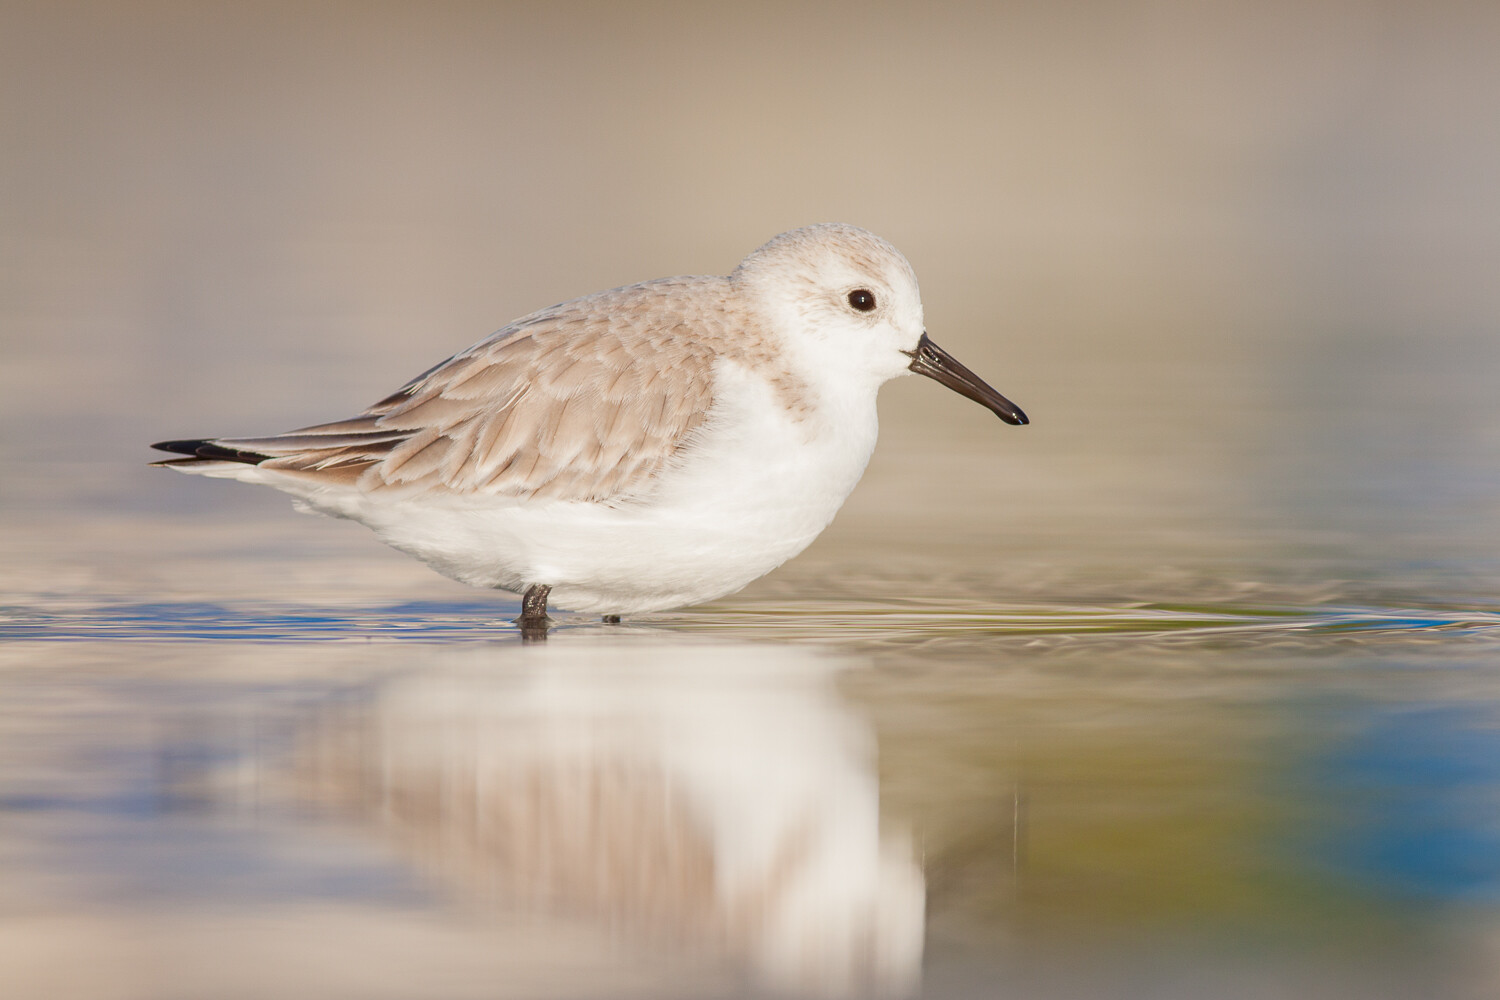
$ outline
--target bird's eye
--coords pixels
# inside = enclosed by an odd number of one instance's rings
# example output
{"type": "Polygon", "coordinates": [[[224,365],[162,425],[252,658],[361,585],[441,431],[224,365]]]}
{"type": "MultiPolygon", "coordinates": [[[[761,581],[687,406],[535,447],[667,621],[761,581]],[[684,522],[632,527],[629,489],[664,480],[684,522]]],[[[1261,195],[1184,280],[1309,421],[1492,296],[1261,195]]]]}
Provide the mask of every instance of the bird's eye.
{"type": "Polygon", "coordinates": [[[867,289],[860,288],[850,292],[848,296],[848,301],[851,307],[860,312],[869,312],[877,306],[874,294],[867,289]]]}

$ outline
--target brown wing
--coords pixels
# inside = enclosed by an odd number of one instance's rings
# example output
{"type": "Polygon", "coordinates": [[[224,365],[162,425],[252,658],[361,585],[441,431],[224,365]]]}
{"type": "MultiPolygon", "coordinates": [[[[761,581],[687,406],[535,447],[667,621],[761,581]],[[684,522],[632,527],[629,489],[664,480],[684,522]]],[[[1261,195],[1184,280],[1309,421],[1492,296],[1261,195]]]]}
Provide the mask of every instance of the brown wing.
{"type": "Polygon", "coordinates": [[[464,492],[505,497],[600,501],[639,493],[704,420],[711,401],[712,356],[700,325],[725,321],[721,311],[697,309],[699,284],[724,279],[666,279],[591,296],[524,318],[427,372],[353,419],[310,427],[269,438],[219,439],[213,445],[259,459],[258,465],[372,490],[464,492]]]}

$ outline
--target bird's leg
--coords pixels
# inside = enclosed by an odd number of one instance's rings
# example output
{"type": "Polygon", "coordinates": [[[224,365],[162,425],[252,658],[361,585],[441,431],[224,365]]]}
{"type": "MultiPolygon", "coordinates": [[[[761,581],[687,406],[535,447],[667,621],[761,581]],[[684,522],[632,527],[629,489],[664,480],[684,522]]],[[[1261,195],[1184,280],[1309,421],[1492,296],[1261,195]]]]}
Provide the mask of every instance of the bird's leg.
{"type": "Polygon", "coordinates": [[[549,619],[547,613],[547,601],[551,589],[550,585],[534,584],[528,588],[523,596],[522,605],[522,613],[516,622],[524,626],[535,626],[545,624],[549,619]]]}

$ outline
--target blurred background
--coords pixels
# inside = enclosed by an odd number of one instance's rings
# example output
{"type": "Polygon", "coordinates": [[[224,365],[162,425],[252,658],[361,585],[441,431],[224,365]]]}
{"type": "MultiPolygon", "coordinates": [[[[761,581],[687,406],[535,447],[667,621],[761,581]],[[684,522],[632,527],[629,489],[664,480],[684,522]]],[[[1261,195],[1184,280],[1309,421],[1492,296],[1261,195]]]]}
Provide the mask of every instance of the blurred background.
{"type": "MultiPolygon", "coordinates": [[[[151,975],[81,978],[90,996],[112,982],[122,995],[403,995],[321,956],[230,993],[210,960],[176,980],[169,969],[218,946],[160,948],[189,926],[180,899],[213,900],[247,968],[319,928],[401,945],[403,977],[448,969],[444,996],[505,973],[466,962],[495,939],[469,925],[364,924],[367,897],[424,912],[404,879],[324,867],[302,825],[241,810],[246,777],[335,730],[387,751],[440,724],[390,722],[378,691],[350,723],[294,722],[297,707],[399,670],[391,649],[364,658],[301,640],[359,636],[371,620],[435,643],[433,616],[449,615],[457,642],[481,642],[468,620],[510,605],[442,579],[348,525],[292,516],[280,495],[148,469],[150,440],[278,431],[351,414],[515,317],[578,294],[674,273],[724,273],[776,232],[818,221],[851,221],[892,240],[918,271],[932,337],[1025,409],[1034,423],[1019,431],[922,379],[883,389],[881,447],[839,520],[803,557],[737,596],[649,628],[723,631],[778,664],[820,644],[847,678],[814,702],[879,743],[880,758],[811,747],[847,790],[878,780],[884,810],[855,839],[889,855],[912,823],[926,891],[926,989],[942,996],[982,992],[1040,953],[1015,995],[1227,995],[1492,996],[1500,969],[1494,614],[1500,607],[1500,6],[1483,2],[1101,0],[1096,3],[56,3],[0,2],[0,602],[10,608],[0,664],[16,693],[0,730],[0,801],[28,817],[0,842],[8,872],[0,919],[84,913],[99,954],[130,966],[125,920],[154,913],[151,975]],[[248,864],[221,836],[225,825],[274,832],[278,893],[306,874],[321,909],[259,924],[261,897],[219,874],[248,864]],[[239,770],[231,815],[198,813],[227,760],[239,770]],[[1237,632],[1247,619],[1272,613],[1326,630],[1237,632]],[[268,618],[256,608],[273,603],[333,611],[333,618],[268,618]],[[1168,641],[1158,633],[1207,623],[1236,635],[1168,641]],[[147,850],[144,830],[172,834],[180,866],[147,850]],[[1398,634],[1353,642],[1372,615],[1398,634]],[[206,736],[196,717],[241,719],[206,736]]],[[[371,811],[360,755],[317,752],[273,782],[371,811]]],[[[58,985],[30,956],[68,953],[79,924],[29,922],[0,963],[38,996],[58,985]]],[[[588,979],[559,956],[520,993],[660,995],[661,976],[588,979]]],[[[595,946],[521,922],[504,932],[534,957],[595,946]]],[[[883,911],[915,894],[906,867],[884,855],[883,911]]],[[[490,689],[435,652],[421,669],[490,689]]],[[[650,765],[655,796],[686,765],[650,765]]],[[[893,992],[913,988],[910,961],[881,981],[893,992]]]]}

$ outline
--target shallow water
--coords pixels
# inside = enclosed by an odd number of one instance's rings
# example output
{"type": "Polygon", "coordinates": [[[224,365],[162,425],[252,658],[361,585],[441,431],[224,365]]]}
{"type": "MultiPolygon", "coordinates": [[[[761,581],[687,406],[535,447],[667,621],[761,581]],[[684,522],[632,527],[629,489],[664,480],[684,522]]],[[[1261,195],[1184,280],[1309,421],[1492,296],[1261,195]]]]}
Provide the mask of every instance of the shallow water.
{"type": "MultiPolygon", "coordinates": [[[[344,524],[300,517],[257,491],[117,467],[138,500],[86,515],[13,504],[0,635],[1,971],[5,996],[698,996],[749,993],[1050,997],[1485,997],[1500,978],[1500,615],[1488,552],[1461,544],[1427,508],[1365,512],[1406,521],[1404,535],[1364,536],[1221,506],[1219,528],[1192,523],[1192,497],[1158,510],[1156,530],[1132,534],[1133,505],[1113,519],[1026,499],[1027,485],[955,472],[984,439],[915,446],[897,429],[839,524],[807,554],[743,593],[706,607],[607,624],[565,613],[542,641],[516,632],[516,602],[450,585],[344,524]],[[920,485],[945,481],[1005,492],[1008,516],[920,485]]],[[[38,466],[53,482],[68,483],[67,468],[38,466]]]]}

